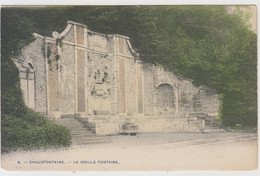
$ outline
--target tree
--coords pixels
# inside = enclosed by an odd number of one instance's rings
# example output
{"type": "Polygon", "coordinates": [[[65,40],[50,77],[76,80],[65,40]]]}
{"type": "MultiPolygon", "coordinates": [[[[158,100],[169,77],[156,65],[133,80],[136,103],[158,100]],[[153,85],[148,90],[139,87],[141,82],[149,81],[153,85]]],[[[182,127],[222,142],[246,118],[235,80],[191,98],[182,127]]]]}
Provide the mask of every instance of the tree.
{"type": "MultiPolygon", "coordinates": [[[[119,34],[129,36],[134,48],[139,52],[142,59],[148,62],[161,65],[174,73],[179,74],[192,79],[195,86],[204,85],[216,89],[219,94],[223,94],[223,115],[222,120],[225,125],[234,125],[237,123],[248,125],[256,125],[257,113],[257,97],[256,70],[257,56],[256,34],[250,30],[247,21],[242,12],[238,10],[232,14],[227,13],[226,6],[69,6],[67,7],[23,8],[7,8],[2,10],[3,17],[2,26],[2,52],[4,60],[2,60],[2,69],[6,58],[7,60],[32,40],[32,31],[47,36],[54,31],[60,32],[65,28],[67,20],[73,20],[87,25],[90,30],[108,34],[119,34]],[[13,20],[16,26],[9,22],[13,20]]],[[[3,89],[8,89],[9,84],[9,80],[2,77],[3,89]]],[[[18,78],[14,82],[19,88],[18,78]]],[[[6,75],[7,71],[2,70],[2,75],[6,75]]],[[[13,93],[16,91],[20,97],[18,87],[13,93]]],[[[5,98],[5,93],[1,95],[5,98]]]]}

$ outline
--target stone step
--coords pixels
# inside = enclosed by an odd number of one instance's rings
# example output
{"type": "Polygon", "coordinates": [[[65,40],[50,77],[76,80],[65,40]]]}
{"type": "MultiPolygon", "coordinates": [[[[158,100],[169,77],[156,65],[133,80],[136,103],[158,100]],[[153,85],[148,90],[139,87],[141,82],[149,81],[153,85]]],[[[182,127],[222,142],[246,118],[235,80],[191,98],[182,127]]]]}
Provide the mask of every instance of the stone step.
{"type": "Polygon", "coordinates": [[[84,134],[93,134],[92,131],[90,131],[85,129],[83,130],[71,131],[72,136],[73,135],[84,134]]]}
{"type": "Polygon", "coordinates": [[[70,128],[70,131],[73,132],[88,132],[91,131],[85,128],[70,128]]]}
{"type": "Polygon", "coordinates": [[[68,125],[60,124],[58,125],[64,126],[70,129],[78,129],[82,128],[87,129],[84,125],[79,124],[79,125],[74,124],[72,125],[68,125]]]}
{"type": "Polygon", "coordinates": [[[61,123],[81,123],[81,122],[75,119],[76,120],[57,120],[54,122],[61,123]]]}
{"type": "Polygon", "coordinates": [[[72,122],[72,120],[68,121],[67,119],[67,121],[59,120],[54,122],[58,123],[62,123],[66,124],[73,123],[81,123],[81,122],[77,120],[73,120],[72,122]]]}
{"type": "MultiPolygon", "coordinates": [[[[71,131],[76,131],[77,129],[84,129],[89,131],[88,129],[82,126],[65,126],[66,127],[69,128],[71,131]]],[[[63,125],[64,126],[64,125],[63,125]]]]}
{"type": "Polygon", "coordinates": [[[71,135],[90,135],[94,134],[95,135],[93,132],[89,131],[73,131],[72,130],[71,135]]]}
{"type": "Polygon", "coordinates": [[[72,126],[70,127],[77,126],[81,126],[83,127],[86,126],[81,123],[74,123],[76,122],[70,123],[59,123],[61,122],[57,123],[57,124],[67,126],[72,126]]]}
{"type": "Polygon", "coordinates": [[[74,125],[76,126],[66,126],[70,129],[72,130],[70,131],[75,131],[79,129],[84,129],[89,131],[86,127],[82,126],[77,125],[79,126],[74,125]]]}
{"type": "Polygon", "coordinates": [[[212,126],[222,126],[220,124],[216,123],[206,123],[205,121],[205,125],[212,126]]]}
{"type": "Polygon", "coordinates": [[[60,122],[64,123],[73,122],[81,122],[77,119],[68,119],[70,120],[66,119],[60,119],[55,121],[56,122],[60,122]]]}
{"type": "Polygon", "coordinates": [[[93,136],[97,135],[91,132],[92,131],[87,130],[87,132],[83,133],[74,134],[73,136],[82,136],[95,135],[93,136]]]}
{"type": "Polygon", "coordinates": [[[58,121],[72,121],[76,120],[79,121],[79,119],[71,118],[59,118],[55,120],[58,121]]]}
{"type": "Polygon", "coordinates": [[[189,121],[189,124],[201,124],[203,122],[199,121],[189,121]]]}
{"type": "Polygon", "coordinates": [[[72,140],[74,144],[78,145],[82,145],[94,143],[98,143],[109,142],[110,140],[106,137],[100,136],[96,136],[91,130],[95,131],[94,130],[95,128],[95,124],[93,123],[88,123],[88,119],[76,119],[68,117],[68,118],[59,119],[55,121],[55,123],[66,127],[70,129],[71,133],[72,140]]]}
{"type": "Polygon", "coordinates": [[[83,123],[88,123],[89,122],[88,118],[80,118],[79,121],[83,123]]]}
{"type": "Polygon", "coordinates": [[[214,121],[209,121],[205,120],[205,124],[219,125],[221,125],[221,123],[216,120],[214,121]]]}
{"type": "Polygon", "coordinates": [[[71,127],[83,127],[83,128],[86,126],[81,123],[72,123],[68,124],[64,123],[57,123],[57,124],[66,126],[71,127]]]}
{"type": "Polygon", "coordinates": [[[206,123],[205,121],[205,129],[220,129],[224,130],[222,125],[217,122],[211,123],[206,123]]]}
{"type": "Polygon", "coordinates": [[[62,119],[67,118],[74,118],[75,116],[75,114],[68,114],[64,115],[61,115],[61,117],[62,119]]]}

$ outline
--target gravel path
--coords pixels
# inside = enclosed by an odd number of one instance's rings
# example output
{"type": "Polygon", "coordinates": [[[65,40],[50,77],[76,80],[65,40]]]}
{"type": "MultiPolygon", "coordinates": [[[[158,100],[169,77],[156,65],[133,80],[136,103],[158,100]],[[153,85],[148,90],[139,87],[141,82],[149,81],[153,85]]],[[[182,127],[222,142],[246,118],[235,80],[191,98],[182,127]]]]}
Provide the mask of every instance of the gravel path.
{"type": "Polygon", "coordinates": [[[163,171],[168,170],[172,171],[177,170],[252,170],[257,168],[257,143],[256,139],[243,141],[224,141],[228,138],[236,138],[237,136],[250,135],[252,134],[224,132],[226,133],[205,134],[191,133],[148,134],[143,134],[136,136],[110,136],[112,142],[101,144],[91,144],[83,146],[75,146],[65,149],[54,149],[31,151],[20,151],[4,154],[2,156],[2,168],[8,170],[17,170],[21,171],[42,170],[55,171],[59,170],[68,171],[95,171],[99,170],[104,171],[110,170],[117,171],[127,171],[131,170],[138,171],[145,171],[154,170],[163,171]],[[191,144],[197,140],[208,141],[214,139],[220,139],[215,143],[210,143],[206,145],[188,145],[177,147],[175,145],[180,143],[191,144]]]}

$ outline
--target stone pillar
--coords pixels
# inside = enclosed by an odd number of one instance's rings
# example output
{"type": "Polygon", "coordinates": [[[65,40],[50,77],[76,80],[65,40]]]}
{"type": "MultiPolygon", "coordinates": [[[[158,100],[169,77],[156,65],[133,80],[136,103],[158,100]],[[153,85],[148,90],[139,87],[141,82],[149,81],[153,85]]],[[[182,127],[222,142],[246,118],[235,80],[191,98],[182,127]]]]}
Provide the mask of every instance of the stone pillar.
{"type": "Polygon", "coordinates": [[[48,83],[48,89],[49,111],[59,111],[60,109],[59,98],[60,100],[59,79],[59,72],[57,68],[59,66],[57,62],[56,63],[56,58],[55,58],[57,54],[57,47],[55,43],[50,43],[48,46],[50,51],[50,55],[48,59],[50,62],[49,61],[47,65],[48,83]]]}
{"type": "Polygon", "coordinates": [[[175,103],[174,101],[175,105],[175,115],[178,115],[179,112],[177,111],[179,110],[178,103],[178,92],[179,91],[175,90],[174,91],[175,103]]]}
{"type": "Polygon", "coordinates": [[[119,71],[118,67],[119,63],[118,64],[117,49],[117,37],[115,36],[113,36],[113,49],[112,53],[113,61],[113,73],[115,78],[114,82],[114,86],[115,85],[113,89],[114,93],[112,94],[114,94],[113,101],[113,107],[112,105],[111,110],[112,114],[118,114],[119,112],[119,110],[118,105],[119,107],[118,100],[118,69],[119,71]]]}
{"type": "Polygon", "coordinates": [[[156,109],[157,105],[157,93],[155,90],[153,93],[152,91],[152,95],[153,103],[152,101],[153,105],[152,103],[153,107],[153,115],[158,115],[155,113],[157,113],[156,109]]]}
{"type": "Polygon", "coordinates": [[[138,81],[137,74],[138,70],[137,72],[138,68],[137,63],[135,60],[134,64],[135,68],[135,110],[134,115],[137,115],[138,113],[138,82],[137,79],[138,81]]]}
{"type": "Polygon", "coordinates": [[[49,81],[48,74],[48,63],[47,52],[47,48],[48,46],[46,41],[46,37],[44,35],[44,51],[45,67],[45,72],[46,76],[45,79],[46,77],[45,83],[46,81],[46,114],[49,118],[48,114],[49,116],[49,92],[48,79],[49,81]]]}
{"type": "Polygon", "coordinates": [[[88,48],[88,31],[85,27],[84,30],[84,44],[86,48],[85,55],[85,59],[84,57],[85,63],[85,86],[84,84],[85,88],[85,113],[87,114],[89,113],[88,108],[89,104],[88,103],[88,99],[89,93],[88,95],[89,90],[87,89],[89,89],[88,84],[88,75],[89,71],[88,64],[88,59],[89,55],[88,48]]]}
{"type": "Polygon", "coordinates": [[[138,61],[139,62],[136,62],[137,69],[136,67],[136,69],[137,73],[136,71],[137,87],[137,108],[138,108],[137,110],[138,114],[142,114],[143,112],[144,97],[143,96],[143,76],[142,63],[138,61]]]}
{"type": "Polygon", "coordinates": [[[80,44],[81,38],[79,37],[78,30],[77,26],[75,24],[73,25],[74,29],[74,59],[73,57],[74,61],[74,80],[75,96],[75,106],[74,113],[77,113],[78,111],[78,90],[77,92],[78,88],[77,83],[78,82],[77,75],[78,74],[77,71],[77,56],[78,58],[77,53],[78,55],[77,50],[77,44],[80,44]]]}
{"type": "Polygon", "coordinates": [[[78,54],[76,46],[74,46],[74,59],[73,57],[74,61],[74,83],[73,87],[75,88],[75,106],[74,113],[77,113],[78,111],[78,90],[77,92],[78,88],[77,83],[78,83],[77,74],[78,76],[77,68],[77,64],[78,64],[77,60],[78,54]]]}
{"type": "Polygon", "coordinates": [[[119,101],[118,99],[119,107],[119,113],[122,114],[126,114],[127,112],[127,107],[126,92],[126,88],[125,71],[125,58],[120,56],[119,57],[119,63],[118,80],[118,95],[119,101]]]}
{"type": "Polygon", "coordinates": [[[77,112],[85,112],[85,50],[79,49],[77,49],[76,52],[77,52],[77,56],[76,60],[77,64],[77,86],[76,84],[77,90],[77,103],[76,101],[77,107],[77,112]]]}

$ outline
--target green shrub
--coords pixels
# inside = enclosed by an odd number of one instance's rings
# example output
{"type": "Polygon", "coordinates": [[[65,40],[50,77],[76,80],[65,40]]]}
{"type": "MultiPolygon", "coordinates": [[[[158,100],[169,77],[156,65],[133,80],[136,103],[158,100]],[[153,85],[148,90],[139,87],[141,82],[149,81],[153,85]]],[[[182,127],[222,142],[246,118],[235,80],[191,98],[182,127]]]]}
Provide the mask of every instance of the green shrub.
{"type": "Polygon", "coordinates": [[[10,58],[6,59],[6,57],[2,62],[1,69],[2,76],[1,93],[2,93],[1,100],[1,110],[2,114],[1,119],[1,142],[2,148],[21,149],[30,149],[44,147],[53,147],[70,146],[71,142],[71,138],[69,129],[58,125],[52,122],[44,116],[30,109],[25,105],[22,93],[20,87],[19,73],[18,70],[13,62],[10,58]]]}
{"type": "MultiPolygon", "coordinates": [[[[35,31],[33,26],[34,22],[19,13],[19,9],[13,9],[5,8],[5,10],[1,11],[1,15],[5,17],[0,21],[3,27],[1,30],[2,34],[1,47],[1,96],[1,111],[2,115],[1,118],[1,142],[2,148],[23,149],[57,146],[57,147],[64,146],[71,146],[71,141],[70,130],[62,126],[57,125],[49,120],[44,116],[29,109],[25,104],[20,86],[19,72],[12,59],[16,57],[21,53],[22,48],[30,43],[36,38],[31,34],[35,31]]],[[[48,47],[47,57],[50,58],[50,50],[48,47]]]]}
{"type": "Polygon", "coordinates": [[[3,114],[2,117],[2,121],[1,125],[2,125],[1,131],[2,135],[2,147],[6,148],[19,149],[29,149],[45,147],[54,147],[71,146],[71,141],[70,130],[62,126],[56,124],[50,121],[45,117],[33,111],[28,109],[28,111],[24,118],[18,118],[14,116],[3,114]]]}

